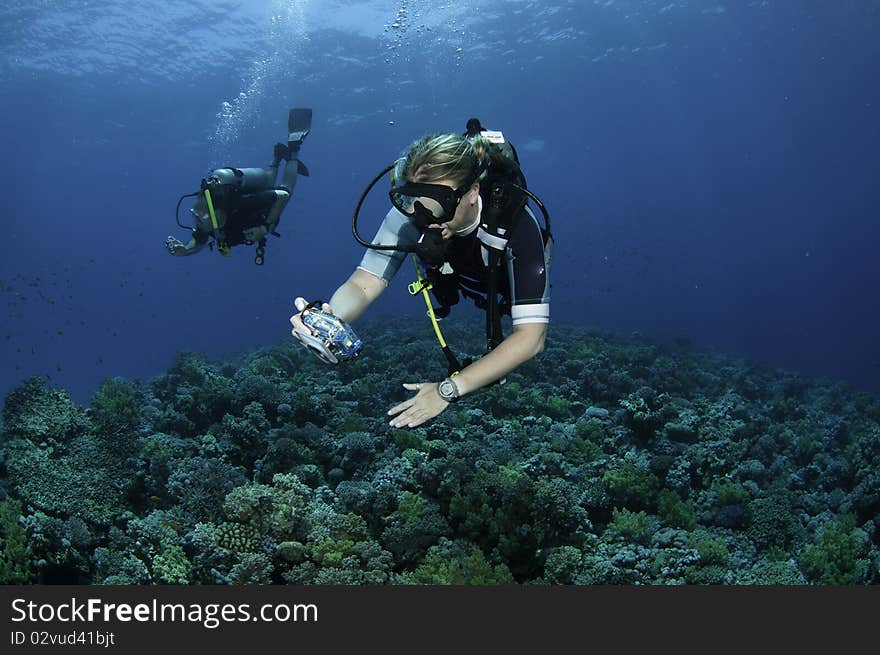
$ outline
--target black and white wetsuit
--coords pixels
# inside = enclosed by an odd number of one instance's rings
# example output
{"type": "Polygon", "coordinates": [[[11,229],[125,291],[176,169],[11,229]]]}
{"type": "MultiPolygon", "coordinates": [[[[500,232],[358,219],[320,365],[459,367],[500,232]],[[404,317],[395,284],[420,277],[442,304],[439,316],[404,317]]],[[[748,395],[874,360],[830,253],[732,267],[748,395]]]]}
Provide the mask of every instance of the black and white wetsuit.
{"type": "MultiPolygon", "coordinates": [[[[505,303],[509,303],[513,325],[532,323],[549,323],[551,247],[545,248],[540,225],[527,206],[515,222],[503,245],[503,239],[497,243],[504,248],[498,286],[505,303]]],[[[476,222],[453,237],[447,253],[447,261],[452,270],[459,275],[459,285],[464,289],[486,295],[488,252],[481,239],[490,241],[496,238],[482,232],[479,221],[484,199],[480,196],[476,222]]],[[[395,208],[391,208],[385,217],[372,243],[379,245],[410,245],[416,243],[421,234],[410,219],[395,208]]],[[[390,283],[408,254],[400,251],[368,249],[358,267],[390,283]]]]}

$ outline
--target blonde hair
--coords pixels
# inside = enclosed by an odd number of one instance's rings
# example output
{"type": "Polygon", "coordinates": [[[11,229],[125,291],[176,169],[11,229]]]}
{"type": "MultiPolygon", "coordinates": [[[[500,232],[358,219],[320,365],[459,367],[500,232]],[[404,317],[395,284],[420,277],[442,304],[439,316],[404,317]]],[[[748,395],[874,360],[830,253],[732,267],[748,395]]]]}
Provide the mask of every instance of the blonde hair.
{"type": "Polygon", "coordinates": [[[394,176],[398,183],[408,180],[423,183],[436,183],[442,180],[452,181],[457,188],[468,180],[477,181],[489,162],[491,151],[495,146],[481,136],[469,138],[455,133],[433,133],[425,136],[412,143],[397,161],[394,170],[394,176]]]}

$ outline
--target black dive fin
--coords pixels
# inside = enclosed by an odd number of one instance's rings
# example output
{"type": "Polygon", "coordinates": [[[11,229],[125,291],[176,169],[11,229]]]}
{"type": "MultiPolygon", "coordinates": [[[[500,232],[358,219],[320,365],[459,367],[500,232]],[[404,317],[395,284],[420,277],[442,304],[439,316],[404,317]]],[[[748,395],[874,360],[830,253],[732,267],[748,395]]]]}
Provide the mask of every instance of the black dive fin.
{"type": "Polygon", "coordinates": [[[310,175],[308,169],[304,163],[298,160],[297,161],[297,170],[298,174],[304,176],[308,177],[310,175]]]}
{"type": "Polygon", "coordinates": [[[311,128],[312,116],[312,108],[294,108],[289,110],[288,129],[290,142],[301,143],[311,128]]]}
{"type": "Polygon", "coordinates": [[[312,108],[292,108],[289,113],[288,130],[291,132],[301,130],[309,130],[311,126],[312,116],[312,108]]]}

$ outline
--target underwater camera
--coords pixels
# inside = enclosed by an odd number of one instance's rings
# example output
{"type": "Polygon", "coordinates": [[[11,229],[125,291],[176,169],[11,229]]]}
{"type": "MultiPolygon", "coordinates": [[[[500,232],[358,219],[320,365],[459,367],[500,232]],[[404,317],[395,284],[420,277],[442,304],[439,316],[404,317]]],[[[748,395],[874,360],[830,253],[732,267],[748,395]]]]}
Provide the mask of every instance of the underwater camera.
{"type": "Polygon", "coordinates": [[[300,315],[303,322],[310,332],[295,330],[293,334],[303,345],[325,363],[332,364],[338,364],[342,360],[348,360],[356,357],[362,346],[362,340],[355,334],[354,330],[341,319],[331,313],[326,312],[322,309],[323,301],[318,300],[310,303],[303,308],[300,315]]]}

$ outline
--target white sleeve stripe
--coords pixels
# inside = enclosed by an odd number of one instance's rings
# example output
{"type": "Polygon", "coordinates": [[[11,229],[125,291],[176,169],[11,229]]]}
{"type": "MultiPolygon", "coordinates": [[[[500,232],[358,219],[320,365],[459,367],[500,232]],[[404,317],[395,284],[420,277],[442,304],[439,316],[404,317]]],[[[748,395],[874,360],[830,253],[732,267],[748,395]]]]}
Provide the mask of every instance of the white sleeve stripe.
{"type": "Polygon", "coordinates": [[[549,317],[533,317],[531,318],[525,318],[515,319],[512,321],[512,325],[537,324],[549,324],[549,317]]]}
{"type": "Polygon", "coordinates": [[[550,307],[548,303],[513,305],[511,308],[511,314],[512,318],[516,318],[527,315],[549,317],[550,307]]]}
{"type": "Polygon", "coordinates": [[[514,324],[527,323],[548,323],[550,313],[549,304],[529,304],[527,305],[514,305],[511,309],[511,317],[514,324]]]}

